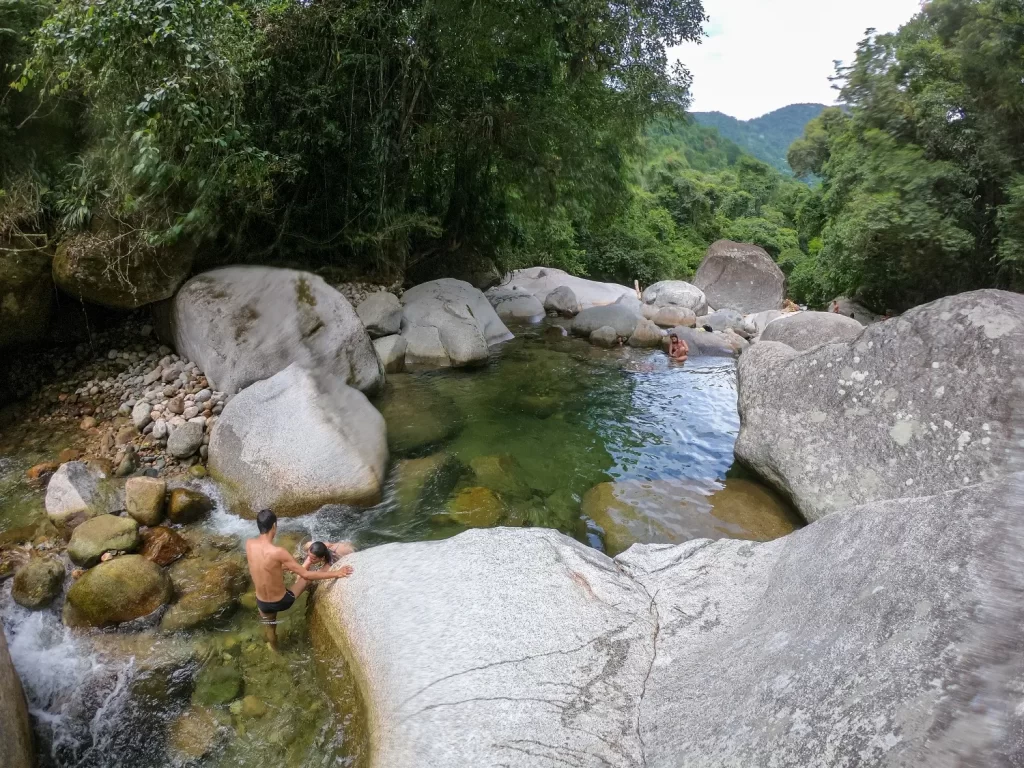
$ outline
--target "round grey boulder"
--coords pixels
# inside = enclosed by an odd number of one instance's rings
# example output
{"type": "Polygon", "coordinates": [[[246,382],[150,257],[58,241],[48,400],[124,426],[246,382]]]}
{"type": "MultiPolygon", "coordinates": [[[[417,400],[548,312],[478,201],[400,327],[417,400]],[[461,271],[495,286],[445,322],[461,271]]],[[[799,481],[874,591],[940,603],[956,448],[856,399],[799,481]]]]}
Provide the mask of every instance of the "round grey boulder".
{"type": "Polygon", "coordinates": [[[204,435],[204,428],[201,424],[193,422],[187,422],[175,428],[170,434],[167,440],[167,450],[173,456],[180,459],[187,458],[195,454],[202,444],[204,435]]]}
{"type": "Polygon", "coordinates": [[[387,292],[377,292],[371,294],[358,305],[356,312],[371,338],[375,339],[399,333],[401,328],[402,312],[402,304],[396,296],[387,292]]]}
{"type": "Polygon", "coordinates": [[[761,341],[774,341],[786,344],[798,351],[804,351],[823,344],[852,341],[865,329],[858,321],[849,317],[829,312],[812,312],[808,311],[789,314],[774,320],[767,325],[761,335],[761,341]]]}
{"type": "Polygon", "coordinates": [[[604,326],[597,329],[590,334],[589,339],[590,343],[596,346],[607,348],[614,347],[619,341],[620,338],[614,327],[608,326],[604,326]]]}
{"type": "Polygon", "coordinates": [[[642,348],[654,348],[660,346],[665,335],[665,331],[660,328],[652,321],[645,319],[641,319],[638,323],[634,332],[628,339],[628,343],[631,347],[642,348]]]}
{"type": "Polygon", "coordinates": [[[571,329],[574,335],[588,337],[595,331],[606,326],[613,328],[617,335],[628,339],[633,333],[641,318],[640,314],[627,305],[615,303],[609,305],[592,307],[583,310],[574,318],[571,329]]]}
{"type": "Polygon", "coordinates": [[[73,461],[62,464],[49,480],[45,500],[45,507],[50,521],[57,526],[67,525],[102,514],[114,511],[118,505],[117,494],[103,482],[107,477],[102,471],[91,465],[80,461],[73,461]]]}
{"type": "Polygon", "coordinates": [[[382,385],[384,375],[363,324],[346,298],[318,276],[307,272],[258,266],[233,266],[206,272],[191,278],[176,295],[170,307],[169,328],[178,353],[199,365],[214,389],[233,394],[259,380],[266,379],[296,362],[364,391],[374,391],[382,385]]]}
{"type": "Polygon", "coordinates": [[[544,300],[544,309],[549,313],[569,318],[575,317],[581,309],[580,304],[574,292],[571,287],[564,285],[556,288],[549,293],[544,300]]]}
{"type": "Polygon", "coordinates": [[[642,295],[642,300],[644,304],[660,308],[665,307],[678,307],[689,310],[697,316],[707,313],[708,304],[707,299],[703,291],[688,282],[671,280],[658,282],[645,289],[642,295]]]}
{"type": "Polygon", "coordinates": [[[274,376],[244,389],[228,403],[212,432],[209,448],[209,469],[224,485],[244,516],[253,516],[262,508],[272,508],[281,516],[303,515],[329,503],[371,505],[379,501],[388,461],[387,438],[384,419],[363,394],[333,377],[321,377],[295,364],[274,376]]]}
{"type": "Polygon", "coordinates": [[[745,315],[773,309],[781,309],[785,298],[785,275],[765,250],[756,245],[720,240],[710,247],[694,278],[693,284],[704,293],[710,306],[719,309],[733,309],[745,315]]]}
{"type": "Polygon", "coordinates": [[[504,286],[497,286],[488,290],[485,294],[500,319],[507,321],[534,322],[544,317],[545,311],[543,304],[532,294],[520,288],[504,286]]]}

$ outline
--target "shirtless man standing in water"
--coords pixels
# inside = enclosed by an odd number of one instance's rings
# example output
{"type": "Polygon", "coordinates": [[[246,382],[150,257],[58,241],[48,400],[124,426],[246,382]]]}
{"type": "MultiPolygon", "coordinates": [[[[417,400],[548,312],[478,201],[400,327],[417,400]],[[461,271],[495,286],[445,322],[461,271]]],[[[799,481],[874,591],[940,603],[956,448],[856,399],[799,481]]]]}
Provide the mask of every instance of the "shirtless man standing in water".
{"type": "Polygon", "coordinates": [[[347,565],[337,570],[322,570],[313,572],[298,564],[289,552],[273,543],[277,528],[277,517],[272,511],[265,509],[256,516],[259,536],[246,542],[246,552],[250,573],[254,584],[258,607],[267,641],[273,650],[277,651],[276,619],[277,613],[288,610],[307,587],[309,582],[348,577],[353,571],[352,567],[347,565]],[[283,574],[285,570],[295,573],[298,577],[291,590],[285,588],[283,574]]]}

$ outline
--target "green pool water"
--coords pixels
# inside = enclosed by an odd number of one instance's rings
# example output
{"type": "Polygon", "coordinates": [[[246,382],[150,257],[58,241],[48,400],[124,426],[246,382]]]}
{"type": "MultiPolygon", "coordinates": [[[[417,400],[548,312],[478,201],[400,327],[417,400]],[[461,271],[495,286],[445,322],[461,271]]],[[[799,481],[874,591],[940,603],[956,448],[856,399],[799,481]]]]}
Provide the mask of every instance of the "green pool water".
{"type": "MultiPolygon", "coordinates": [[[[301,538],[351,539],[362,549],[386,542],[444,538],[478,525],[547,526],[614,555],[634,542],[680,541],[697,537],[773,538],[799,524],[781,501],[734,466],[733,446],[739,429],[734,361],[720,358],[696,358],[681,367],[657,351],[595,348],[545,325],[516,328],[517,339],[495,349],[488,366],[475,370],[409,373],[389,377],[388,391],[375,402],[388,417],[392,462],[382,502],[369,510],[329,506],[312,515],[281,522],[282,535],[291,547],[301,538]]],[[[363,747],[358,702],[351,675],[342,662],[328,667],[310,649],[304,599],[282,618],[280,656],[266,649],[254,610],[246,603],[214,629],[161,637],[152,628],[76,634],[60,624],[60,606],[32,613],[12,603],[9,579],[0,586],[0,617],[32,707],[41,765],[58,767],[273,766],[304,768],[360,765],[363,747]]],[[[45,526],[42,490],[25,482],[25,469],[65,448],[69,437],[24,425],[8,431],[0,456],[0,546],[45,526]]],[[[237,549],[254,527],[219,503],[214,515],[198,527],[205,537],[233,536],[237,549]]],[[[205,489],[217,496],[214,484],[203,480],[205,489]]]]}

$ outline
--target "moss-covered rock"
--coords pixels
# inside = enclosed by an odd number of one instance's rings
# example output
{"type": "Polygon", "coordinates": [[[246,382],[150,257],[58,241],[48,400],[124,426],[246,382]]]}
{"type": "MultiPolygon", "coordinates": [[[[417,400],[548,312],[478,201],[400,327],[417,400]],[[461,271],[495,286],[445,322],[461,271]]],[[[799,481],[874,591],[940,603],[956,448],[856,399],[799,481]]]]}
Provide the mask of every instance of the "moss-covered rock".
{"type": "Polygon", "coordinates": [[[89,302],[117,309],[130,310],[172,297],[190,273],[195,249],[189,244],[172,247],[154,247],[142,242],[135,235],[125,235],[105,222],[101,222],[90,232],[79,233],[63,239],[58,246],[52,265],[52,277],[57,286],[70,295],[89,302]]]}
{"type": "Polygon", "coordinates": [[[157,565],[138,555],[128,555],[112,559],[87,571],[68,591],[63,615],[64,623],[72,627],[102,627],[116,625],[146,616],[169,602],[173,594],[170,579],[157,565]]]}
{"type": "Polygon", "coordinates": [[[505,511],[504,505],[496,493],[489,488],[479,487],[464,488],[448,504],[446,517],[453,521],[465,526],[482,528],[493,527],[499,522],[505,511]]]}
{"type": "Polygon", "coordinates": [[[167,518],[170,523],[183,525],[196,522],[206,517],[213,508],[213,502],[206,495],[201,492],[186,488],[175,488],[170,493],[167,506],[167,518]]]}
{"type": "Polygon", "coordinates": [[[35,243],[27,240],[16,242],[0,239],[0,349],[34,343],[45,337],[53,301],[53,284],[50,274],[52,255],[47,251],[38,249],[35,243]]]}
{"type": "Polygon", "coordinates": [[[121,517],[107,514],[90,519],[75,528],[67,549],[70,559],[77,565],[88,568],[98,564],[104,552],[132,552],[139,548],[141,541],[138,529],[138,523],[130,517],[121,517]]]}
{"type": "Polygon", "coordinates": [[[417,454],[454,437],[461,431],[464,425],[464,417],[454,400],[442,395],[427,383],[408,376],[397,375],[389,378],[387,391],[375,404],[383,415],[387,426],[388,447],[393,454],[402,455],[417,454]]]}
{"type": "Polygon", "coordinates": [[[203,706],[214,706],[226,704],[242,696],[244,685],[243,675],[234,661],[227,663],[212,663],[203,668],[196,680],[195,687],[192,697],[193,704],[203,706]]]}
{"type": "Polygon", "coordinates": [[[163,616],[160,625],[161,631],[169,633],[210,625],[229,615],[238,604],[238,596],[249,586],[245,565],[240,556],[229,555],[217,558],[205,557],[195,557],[180,561],[171,567],[169,573],[177,599],[163,616]]]}
{"type": "Polygon", "coordinates": [[[395,472],[395,489],[397,502],[403,510],[414,512],[425,499],[434,497],[444,499],[453,490],[465,468],[455,457],[445,453],[438,453],[424,458],[408,459],[398,462],[395,472]]]}
{"type": "Polygon", "coordinates": [[[47,606],[59,595],[65,576],[65,568],[58,559],[47,557],[33,557],[15,572],[11,595],[17,604],[30,609],[39,609],[47,606]]]}
{"type": "Polygon", "coordinates": [[[165,512],[166,481],[158,478],[142,477],[133,477],[128,479],[125,485],[125,503],[127,513],[141,525],[150,526],[159,526],[163,520],[165,512]]]}
{"type": "Polygon", "coordinates": [[[171,726],[169,739],[171,748],[182,760],[198,760],[213,751],[217,743],[221,724],[213,711],[204,707],[192,707],[177,718],[171,726]]]}

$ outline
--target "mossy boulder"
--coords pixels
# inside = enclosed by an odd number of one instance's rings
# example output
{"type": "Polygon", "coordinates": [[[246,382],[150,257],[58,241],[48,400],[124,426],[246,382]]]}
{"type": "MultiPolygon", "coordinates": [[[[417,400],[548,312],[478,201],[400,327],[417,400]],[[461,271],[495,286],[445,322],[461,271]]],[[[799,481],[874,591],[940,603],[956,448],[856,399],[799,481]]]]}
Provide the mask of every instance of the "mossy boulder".
{"type": "Polygon", "coordinates": [[[172,750],[184,761],[199,760],[211,752],[216,747],[222,724],[218,719],[215,712],[205,707],[192,707],[177,718],[171,726],[169,743],[172,750]]]}
{"type": "Polygon", "coordinates": [[[164,615],[160,623],[160,630],[168,633],[208,626],[228,616],[238,604],[238,596],[248,587],[248,579],[244,562],[239,556],[228,555],[217,558],[205,557],[195,557],[177,562],[170,568],[169,573],[177,599],[164,615]]]}
{"type": "Polygon", "coordinates": [[[171,581],[158,566],[139,555],[127,555],[110,560],[89,570],[77,580],[68,592],[63,615],[64,623],[71,627],[102,627],[111,626],[141,618],[150,614],[170,601],[172,594],[171,581]]]}
{"type": "Polygon", "coordinates": [[[446,498],[454,488],[465,468],[463,464],[451,455],[442,452],[426,457],[399,461],[395,470],[395,489],[396,499],[400,508],[410,512],[415,511],[426,498],[446,498]]]}
{"type": "Polygon", "coordinates": [[[476,484],[490,489],[508,498],[527,498],[531,496],[531,490],[522,478],[523,469],[513,455],[495,455],[479,456],[470,460],[470,466],[474,475],[476,484]]]}
{"type": "Polygon", "coordinates": [[[455,522],[468,527],[481,528],[486,528],[495,526],[505,513],[505,507],[498,495],[491,489],[483,487],[472,487],[461,490],[448,504],[446,517],[455,522]]]}
{"type": "Polygon", "coordinates": [[[49,557],[33,557],[15,572],[12,588],[12,596],[15,602],[26,608],[37,609],[46,607],[59,595],[65,576],[65,568],[59,560],[49,557]]]}
{"type": "Polygon", "coordinates": [[[43,339],[46,333],[53,301],[53,283],[50,275],[52,255],[27,239],[21,239],[17,242],[0,239],[0,349],[30,344],[43,339]]]}
{"type": "Polygon", "coordinates": [[[225,664],[215,663],[207,665],[198,675],[192,697],[193,704],[204,706],[216,706],[230,703],[241,696],[244,688],[244,679],[236,663],[230,662],[225,664]]]}
{"type": "Polygon", "coordinates": [[[88,568],[98,564],[104,552],[131,552],[137,550],[141,542],[137,522],[129,517],[120,517],[108,514],[99,516],[86,521],[74,529],[67,551],[70,558],[76,565],[88,568]]]}
{"type": "Polygon", "coordinates": [[[141,525],[150,526],[158,526],[164,521],[165,509],[166,481],[158,478],[142,477],[133,477],[128,479],[125,485],[125,503],[127,513],[141,525]]]}
{"type": "Polygon", "coordinates": [[[201,492],[186,488],[175,488],[170,493],[167,506],[167,519],[170,523],[182,525],[193,523],[205,518],[213,509],[213,503],[211,499],[201,492]]]}
{"type": "Polygon", "coordinates": [[[52,279],[59,288],[73,297],[114,309],[131,310],[172,297],[191,272],[194,248],[190,243],[169,247],[155,247],[142,242],[136,235],[126,235],[102,221],[91,232],[82,232],[63,239],[58,246],[52,265],[52,279]]]}
{"type": "Polygon", "coordinates": [[[165,567],[178,560],[189,552],[191,547],[188,541],[170,528],[160,526],[147,529],[141,532],[142,546],[140,552],[142,556],[160,566],[165,567]]]}

